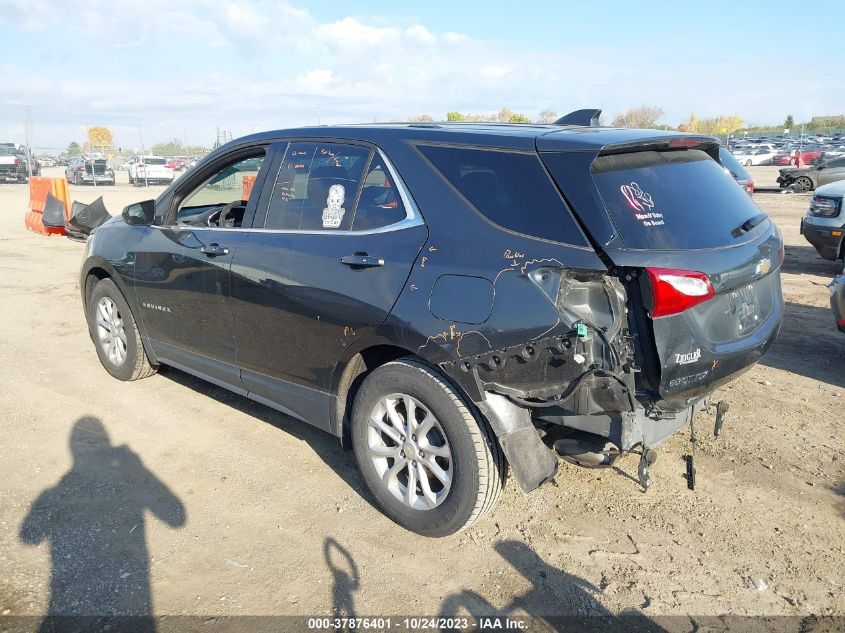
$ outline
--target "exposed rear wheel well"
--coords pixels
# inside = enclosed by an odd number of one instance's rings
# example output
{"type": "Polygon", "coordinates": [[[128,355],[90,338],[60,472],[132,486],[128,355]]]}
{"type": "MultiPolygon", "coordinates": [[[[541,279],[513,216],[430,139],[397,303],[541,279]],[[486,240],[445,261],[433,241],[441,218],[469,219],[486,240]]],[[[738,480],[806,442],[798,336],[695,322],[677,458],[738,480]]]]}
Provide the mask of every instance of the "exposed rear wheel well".
{"type": "Polygon", "coordinates": [[[350,422],[349,418],[356,393],[362,382],[371,371],[387,363],[403,357],[413,356],[413,353],[406,349],[400,347],[388,345],[376,345],[361,351],[351,358],[342,372],[336,388],[337,398],[337,407],[335,423],[337,433],[340,437],[344,448],[350,448],[349,438],[350,422]]]}

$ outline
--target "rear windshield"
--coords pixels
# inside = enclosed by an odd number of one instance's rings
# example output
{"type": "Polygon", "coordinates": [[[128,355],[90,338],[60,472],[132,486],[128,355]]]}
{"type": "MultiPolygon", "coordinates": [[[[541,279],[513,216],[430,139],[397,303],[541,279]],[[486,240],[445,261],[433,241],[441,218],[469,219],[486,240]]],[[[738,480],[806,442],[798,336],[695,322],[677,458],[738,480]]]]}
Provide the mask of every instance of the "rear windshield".
{"type": "Polygon", "coordinates": [[[717,248],[741,242],[743,233],[736,230],[748,220],[761,214],[758,207],[722,166],[701,150],[648,151],[602,156],[593,161],[592,170],[594,182],[626,246],[636,249],[674,250],[717,248]]]}
{"type": "Polygon", "coordinates": [[[165,158],[153,157],[147,157],[142,159],[142,162],[149,165],[163,165],[167,164],[167,160],[165,158]]]}
{"type": "Polygon", "coordinates": [[[585,239],[554,185],[544,170],[536,154],[458,147],[448,147],[419,145],[418,149],[444,178],[481,214],[497,225],[527,235],[579,246],[587,246],[585,239]]]}

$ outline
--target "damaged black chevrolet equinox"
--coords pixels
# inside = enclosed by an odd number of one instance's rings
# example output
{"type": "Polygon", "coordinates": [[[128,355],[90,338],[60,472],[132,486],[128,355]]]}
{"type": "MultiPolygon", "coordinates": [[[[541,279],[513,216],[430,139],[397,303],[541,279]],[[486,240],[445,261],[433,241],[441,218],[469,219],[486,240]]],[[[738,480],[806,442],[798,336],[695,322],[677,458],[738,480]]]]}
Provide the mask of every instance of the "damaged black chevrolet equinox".
{"type": "Polygon", "coordinates": [[[719,164],[716,139],[688,134],[570,125],[564,119],[556,125],[458,124],[397,124],[303,128],[251,135],[218,148],[154,200],[135,204],[91,234],[81,272],[81,291],[90,334],[105,370],[123,381],[150,376],[160,364],[176,367],[332,433],[353,448],[365,482],[385,514],[408,529],[429,536],[447,535],[474,523],[494,506],[502,489],[507,464],[524,492],[554,478],[560,456],[584,466],[607,466],[626,451],[640,454],[640,480],[645,486],[655,447],[710,405],[711,392],[757,362],[776,337],[784,313],[780,281],[783,245],[778,229],[719,164]]]}

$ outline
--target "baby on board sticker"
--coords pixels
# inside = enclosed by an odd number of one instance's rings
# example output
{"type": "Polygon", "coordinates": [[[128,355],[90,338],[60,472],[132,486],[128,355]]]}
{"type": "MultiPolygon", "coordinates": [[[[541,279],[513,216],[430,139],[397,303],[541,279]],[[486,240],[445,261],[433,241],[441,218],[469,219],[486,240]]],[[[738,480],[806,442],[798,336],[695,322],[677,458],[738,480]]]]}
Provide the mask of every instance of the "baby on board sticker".
{"type": "Polygon", "coordinates": [[[327,207],[323,209],[322,218],[323,227],[335,229],[340,227],[343,218],[346,210],[343,206],[345,199],[345,189],[343,185],[335,184],[329,188],[327,199],[327,207]]]}

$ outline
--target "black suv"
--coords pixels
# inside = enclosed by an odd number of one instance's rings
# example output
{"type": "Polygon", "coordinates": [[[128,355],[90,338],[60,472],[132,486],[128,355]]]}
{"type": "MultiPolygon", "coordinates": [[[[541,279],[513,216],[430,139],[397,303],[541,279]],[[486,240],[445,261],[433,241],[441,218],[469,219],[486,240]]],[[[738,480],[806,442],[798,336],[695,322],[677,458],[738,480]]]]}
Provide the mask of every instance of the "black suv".
{"type": "Polygon", "coordinates": [[[391,124],[293,129],[247,136],[215,150],[154,200],[132,205],[91,234],[81,272],[82,297],[91,337],[106,371],[125,381],[150,376],[160,364],[176,367],[330,432],[354,449],[364,479],[385,513],[406,528],[430,536],[448,535],[474,522],[494,506],[504,483],[506,462],[526,493],[554,477],[560,456],[587,466],[608,466],[622,453],[638,449],[643,484],[656,446],[709,404],[712,391],[756,363],[777,336],[783,312],[780,278],[783,244],[778,230],[717,162],[719,147],[714,138],[657,131],[559,125],[391,124]]]}

